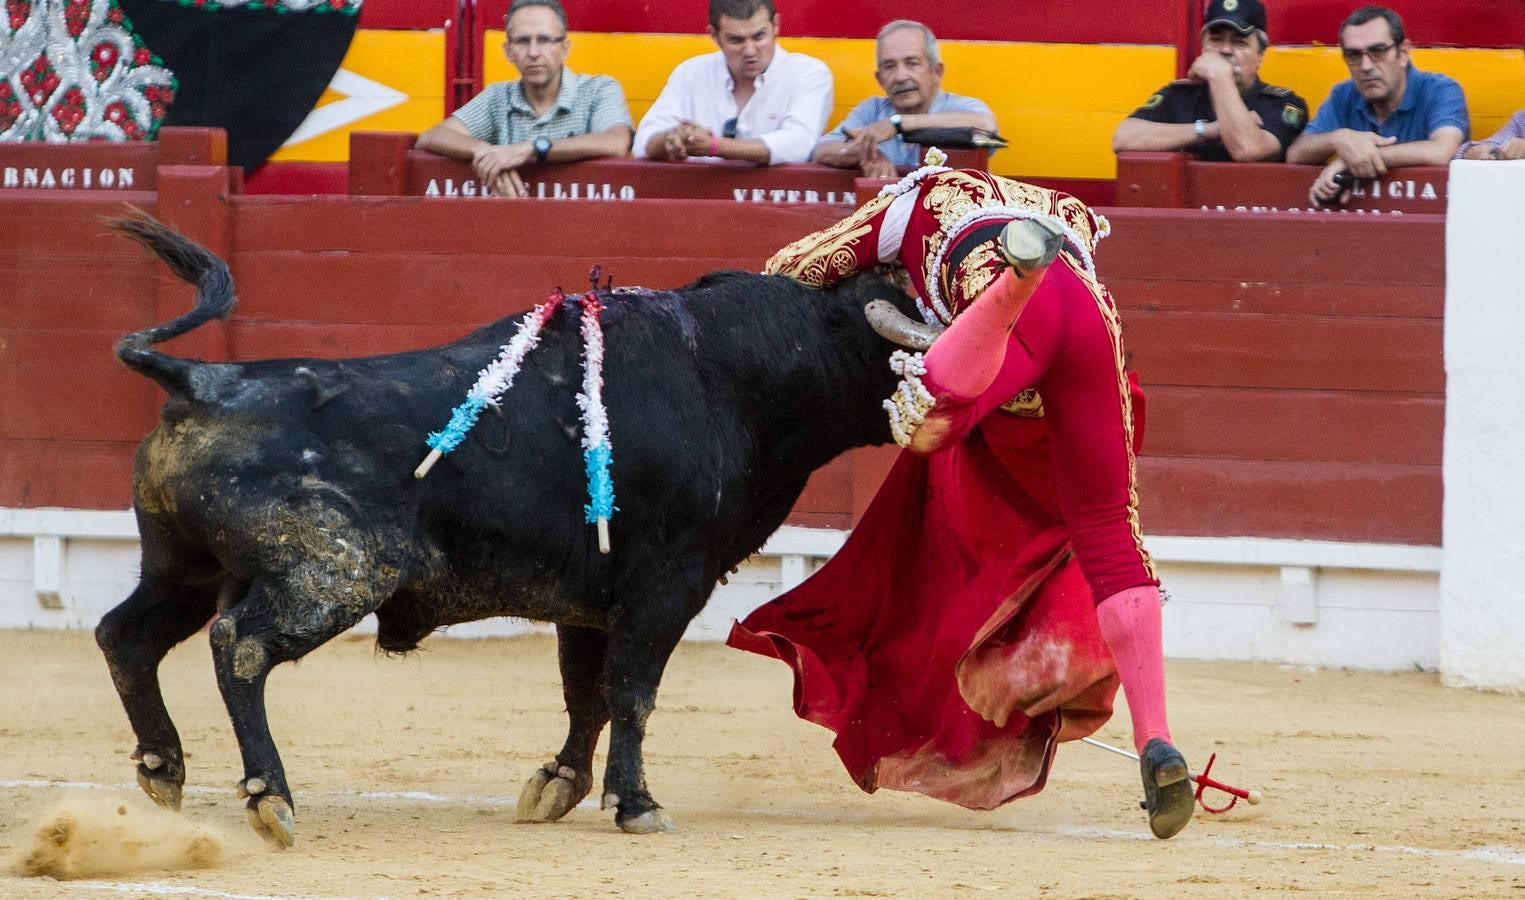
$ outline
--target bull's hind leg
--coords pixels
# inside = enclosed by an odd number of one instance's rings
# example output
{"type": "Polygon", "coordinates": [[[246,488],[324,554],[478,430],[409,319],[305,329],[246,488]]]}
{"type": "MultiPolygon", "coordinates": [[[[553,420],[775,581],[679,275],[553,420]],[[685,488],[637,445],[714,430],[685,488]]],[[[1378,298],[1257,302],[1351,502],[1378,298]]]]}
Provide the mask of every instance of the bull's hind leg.
{"type": "Polygon", "coordinates": [[[217,618],[209,632],[219,688],[233,723],[246,775],[239,785],[239,796],[247,798],[246,813],[251,827],[269,842],[283,848],[294,843],[294,807],[284,769],[269,730],[264,693],[268,674],[277,664],[298,659],[350,627],[381,603],[374,599],[378,585],[364,581],[367,576],[380,579],[389,571],[394,582],[396,570],[378,566],[365,569],[341,567],[335,557],[305,562],[279,581],[267,576],[256,580],[244,600],[217,618]]]}
{"type": "Polygon", "coordinates": [[[608,637],[604,632],[588,628],[558,625],[558,655],[569,719],[569,732],[563,748],[556,758],[534,774],[526,785],[519,800],[516,818],[521,822],[549,822],[561,818],[590,793],[592,785],[592,762],[598,738],[609,719],[603,681],[608,637]]]}
{"type": "Polygon", "coordinates": [[[216,609],[217,581],[199,585],[184,585],[146,574],[131,595],[104,617],[94,632],[138,742],[132,757],[138,761],[136,776],[140,786],[158,805],[179,810],[185,776],[184,758],[180,738],[164,703],[157,668],[168,651],[209,621],[216,609]]]}
{"type": "Polygon", "coordinates": [[[677,602],[661,602],[654,596],[651,602],[637,605],[638,609],[617,618],[611,627],[608,660],[605,677],[611,724],[609,752],[605,777],[604,807],[615,806],[617,826],[630,833],[676,832],[675,823],[653,798],[646,786],[642,752],[646,722],[653,709],[662,672],[694,611],[677,602]]]}

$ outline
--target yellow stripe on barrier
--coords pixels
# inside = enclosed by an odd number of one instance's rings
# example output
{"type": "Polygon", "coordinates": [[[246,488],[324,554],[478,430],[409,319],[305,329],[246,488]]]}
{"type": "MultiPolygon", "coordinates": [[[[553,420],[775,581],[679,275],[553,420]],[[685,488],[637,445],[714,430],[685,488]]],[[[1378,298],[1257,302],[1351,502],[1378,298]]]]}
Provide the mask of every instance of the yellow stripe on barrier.
{"type": "MultiPolygon", "coordinates": [[[[1174,48],[1162,46],[943,41],[939,45],[948,70],[943,84],[948,91],[979,97],[991,106],[1011,146],[992,157],[992,170],[1002,174],[1041,177],[1110,178],[1116,175],[1110,137],[1118,122],[1174,76],[1174,48]]],[[[273,160],[346,160],[350,129],[424,130],[443,118],[444,36],[440,32],[359,30],[341,69],[384,87],[369,92],[373,106],[385,102],[389,91],[406,95],[380,111],[349,120],[276,153],[273,160]]],[[[610,74],[621,81],[636,122],[649,109],[677,63],[716,48],[705,35],[573,32],[568,63],[576,72],[610,74]]],[[[1448,73],[1462,83],[1471,108],[1474,136],[1488,136],[1525,104],[1525,71],[1519,50],[1417,49],[1413,55],[1419,68],[1448,73]]],[[[866,39],[783,38],[784,47],[820,58],[835,76],[835,106],[829,127],[833,127],[863,98],[881,93],[873,77],[874,41],[866,39]]],[[[1349,77],[1336,47],[1271,47],[1261,77],[1302,94],[1314,112],[1335,83],[1349,77]]],[[[503,31],[489,30],[483,39],[484,81],[493,82],[518,77],[503,55],[503,31]]],[[[358,94],[329,90],[314,114],[366,93],[364,84],[350,83],[358,94]]],[[[329,110],[329,119],[344,120],[343,108],[329,110]]],[[[365,107],[350,103],[352,113],[365,107]]]]}
{"type": "MultiPolygon", "coordinates": [[[[947,68],[944,89],[981,98],[990,105],[1011,146],[992,157],[992,168],[999,173],[1059,177],[1110,178],[1115,174],[1115,160],[1110,149],[1111,132],[1119,121],[1173,75],[1174,51],[1168,47],[1133,45],[1097,45],[940,41],[939,48],[947,68]]],[[[715,51],[715,43],[703,35],[575,33],[567,64],[580,73],[613,75],[621,82],[636,122],[656,99],[674,66],[688,58],[715,51]]],[[[833,69],[836,100],[829,127],[835,127],[862,98],[883,93],[874,78],[874,42],[870,39],[783,38],[784,48],[816,57],[833,69]]],[[[484,82],[508,80],[518,76],[502,54],[503,31],[488,31],[483,41],[484,82]]]]}

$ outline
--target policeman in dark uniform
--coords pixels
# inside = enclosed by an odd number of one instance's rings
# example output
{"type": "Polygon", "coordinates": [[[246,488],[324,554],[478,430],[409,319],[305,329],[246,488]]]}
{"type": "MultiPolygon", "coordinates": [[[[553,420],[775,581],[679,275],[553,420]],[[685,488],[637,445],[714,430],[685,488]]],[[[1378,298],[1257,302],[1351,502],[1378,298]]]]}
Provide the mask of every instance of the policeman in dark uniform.
{"type": "Polygon", "coordinates": [[[1308,104],[1288,89],[1264,84],[1258,74],[1268,43],[1265,8],[1259,0],[1213,0],[1208,6],[1202,31],[1203,52],[1191,65],[1186,78],[1163,87],[1119,125],[1114,135],[1113,151],[1187,151],[1206,161],[1281,161],[1287,148],[1308,123],[1308,104]]]}

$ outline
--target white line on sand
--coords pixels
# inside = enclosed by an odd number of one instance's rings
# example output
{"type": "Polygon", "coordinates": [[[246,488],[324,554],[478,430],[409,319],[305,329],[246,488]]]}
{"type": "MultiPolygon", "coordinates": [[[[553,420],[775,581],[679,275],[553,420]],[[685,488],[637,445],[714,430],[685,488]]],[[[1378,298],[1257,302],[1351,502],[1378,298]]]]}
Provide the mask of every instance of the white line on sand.
{"type": "MultiPolygon", "coordinates": [[[[1198,839],[1211,846],[1235,849],[1254,849],[1270,851],[1313,851],[1359,853],[1373,852],[1434,858],[1462,859],[1494,864],[1525,866],[1525,848],[1501,845],[1459,850],[1452,850],[1377,844],[1338,844],[1315,842],[1285,842],[1237,839],[1224,837],[1207,837],[1198,839]]],[[[398,800],[422,803],[511,808],[518,804],[515,798],[474,795],[445,795],[421,791],[304,791],[306,796],[376,800],[398,800]]],[[[1153,840],[1141,831],[1063,826],[1048,827],[1022,827],[1021,831],[1034,834],[1046,833],[1063,838],[1100,838],[1149,841],[1153,840]]],[[[136,785],[38,780],[0,780],[0,788],[55,788],[105,790],[134,790],[136,785]]],[[[185,794],[202,795],[232,794],[232,790],[193,786],[185,788],[185,794]]],[[[579,808],[597,809],[598,801],[590,799],[579,804],[579,808]]],[[[230,894],[210,896],[242,897],[230,894]]]]}
{"type": "Polygon", "coordinates": [[[193,886],[146,882],[71,881],[66,884],[70,890],[124,893],[139,895],[203,897],[221,900],[342,900],[342,898],[322,898],[310,895],[269,895],[226,892],[193,886]]]}

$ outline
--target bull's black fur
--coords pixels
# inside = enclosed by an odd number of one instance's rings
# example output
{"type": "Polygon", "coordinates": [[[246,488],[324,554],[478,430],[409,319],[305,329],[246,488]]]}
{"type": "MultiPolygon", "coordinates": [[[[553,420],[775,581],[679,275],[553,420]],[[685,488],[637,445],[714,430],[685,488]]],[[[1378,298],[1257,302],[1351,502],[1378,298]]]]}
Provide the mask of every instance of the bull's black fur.
{"type": "Polygon", "coordinates": [[[290,840],[289,788],[265,720],[262,684],[274,664],[299,658],[374,611],[382,649],[406,652],[437,627],[503,614],[556,622],[571,728],[557,763],[575,773],[575,802],[590,790],[593,747],[606,721],[614,721],[604,789],[616,797],[621,825],[650,825],[658,806],[646,790],[640,759],[641,735],[668,655],[721,576],[757,549],[782,522],[811,472],[848,448],[889,441],[882,401],[896,385],[886,361],[894,348],[870,330],[862,306],[880,297],[913,314],[912,301],[886,282],[864,276],[823,292],[777,277],[726,271],[671,292],[601,292],[606,342],[605,382],[619,511],[612,520],[613,553],[602,556],[582,510],[586,497],[576,393],[581,386],[581,343],[575,305],[552,317],[500,409],[488,409],[464,444],[420,482],[412,477],[427,431],[436,430],[517,327],[517,318],[501,320],[438,349],[359,359],[204,363],[167,356],[149,346],[226,313],[233,303],[232,281],[222,260],[150,218],[139,217],[114,224],[199,286],[196,309],[170,323],[127,336],[117,348],[121,360],[169,390],[160,425],[141,444],[134,473],[135,506],[143,545],[142,582],[96,631],[139,742],[139,782],[160,802],[177,804],[184,771],[180,742],[160,697],[156,672],[163,653],[215,617],[211,635],[217,674],[243,754],[246,775],[269,789],[250,798],[251,822],[269,837],[290,840]]]}

